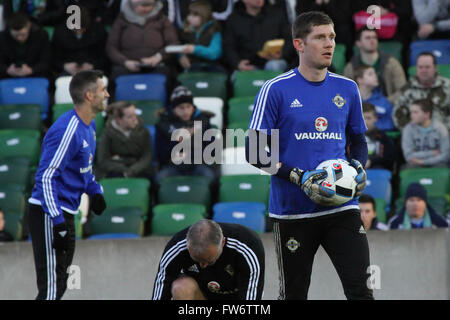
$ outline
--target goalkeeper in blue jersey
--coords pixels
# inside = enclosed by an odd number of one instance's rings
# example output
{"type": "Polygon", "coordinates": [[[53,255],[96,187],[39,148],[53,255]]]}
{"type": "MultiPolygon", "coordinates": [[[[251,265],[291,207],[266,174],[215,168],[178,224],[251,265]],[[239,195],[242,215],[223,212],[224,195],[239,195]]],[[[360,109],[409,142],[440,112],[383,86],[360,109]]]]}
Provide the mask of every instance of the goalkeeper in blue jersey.
{"type": "Polygon", "coordinates": [[[106,207],[101,186],[95,180],[92,169],[96,146],[95,126],[94,117],[104,109],[103,102],[109,96],[102,79],[103,75],[101,71],[92,70],[79,72],[72,78],[69,88],[74,104],[74,108],[61,116],[50,128],[44,138],[42,145],[42,152],[39,165],[35,177],[35,184],[29,201],[28,212],[28,220],[32,243],[37,278],[38,294],[36,299],[40,300],[44,299],[49,300],[61,299],[66,289],[68,276],[67,268],[71,265],[75,249],[75,233],[74,216],[78,211],[82,194],[87,193],[91,198],[91,207],[95,214],[101,214],[106,207]]]}
{"type": "Polygon", "coordinates": [[[274,219],[274,234],[280,274],[280,299],[307,299],[314,256],[320,245],[325,249],[337,271],[348,299],[373,299],[372,290],[367,287],[369,260],[369,247],[360,214],[357,200],[366,185],[366,176],[363,166],[367,160],[367,146],[364,135],[366,128],[363,117],[359,92],[355,81],[327,71],[331,64],[335,46],[335,35],[333,21],[324,13],[312,11],[299,15],[292,26],[293,44],[299,55],[299,67],[266,82],[258,93],[249,127],[249,135],[246,142],[246,158],[252,165],[263,169],[268,164],[261,161],[267,145],[270,150],[270,159],[278,158],[275,172],[272,171],[269,205],[269,216],[274,219]],[[333,191],[314,183],[326,176],[326,170],[315,170],[322,161],[339,158],[348,160],[358,173],[356,178],[357,186],[355,198],[342,205],[336,206],[333,201],[333,191]]]}

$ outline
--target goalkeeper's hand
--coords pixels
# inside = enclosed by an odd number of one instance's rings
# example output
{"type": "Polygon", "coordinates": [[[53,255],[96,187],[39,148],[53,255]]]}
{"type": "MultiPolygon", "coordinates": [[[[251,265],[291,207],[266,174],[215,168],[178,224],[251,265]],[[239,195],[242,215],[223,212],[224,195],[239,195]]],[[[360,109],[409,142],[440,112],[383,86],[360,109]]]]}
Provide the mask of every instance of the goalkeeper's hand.
{"type": "Polygon", "coordinates": [[[326,206],[335,206],[333,196],[336,195],[334,191],[316,182],[327,177],[327,172],[323,169],[309,171],[305,171],[298,168],[294,168],[290,173],[289,177],[291,182],[296,184],[300,186],[307,196],[315,203],[319,205],[326,206]]]}
{"type": "Polygon", "coordinates": [[[351,166],[355,168],[357,172],[357,177],[356,175],[355,180],[357,183],[355,197],[360,197],[363,192],[366,186],[367,177],[366,172],[361,164],[358,160],[354,159],[352,159],[350,163],[351,166]]]}

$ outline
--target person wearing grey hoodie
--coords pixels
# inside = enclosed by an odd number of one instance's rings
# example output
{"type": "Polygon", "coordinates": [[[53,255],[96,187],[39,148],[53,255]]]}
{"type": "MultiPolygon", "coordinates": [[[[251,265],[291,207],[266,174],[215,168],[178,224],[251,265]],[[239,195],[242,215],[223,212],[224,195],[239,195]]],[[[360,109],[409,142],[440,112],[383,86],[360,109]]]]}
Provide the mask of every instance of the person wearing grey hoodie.
{"type": "Polygon", "coordinates": [[[402,130],[402,148],[405,159],[409,167],[440,166],[447,166],[450,154],[449,133],[447,129],[441,122],[436,119],[432,120],[433,107],[430,101],[426,99],[421,99],[413,102],[410,107],[411,122],[402,130]]]}
{"type": "Polygon", "coordinates": [[[165,52],[164,48],[169,45],[174,45],[179,44],[177,33],[175,28],[169,20],[163,13],[163,3],[159,0],[127,0],[117,18],[111,28],[107,42],[106,48],[106,52],[113,64],[111,74],[113,80],[120,75],[134,73],[162,73],[169,77],[171,73],[170,66],[172,57],[165,52]]]}

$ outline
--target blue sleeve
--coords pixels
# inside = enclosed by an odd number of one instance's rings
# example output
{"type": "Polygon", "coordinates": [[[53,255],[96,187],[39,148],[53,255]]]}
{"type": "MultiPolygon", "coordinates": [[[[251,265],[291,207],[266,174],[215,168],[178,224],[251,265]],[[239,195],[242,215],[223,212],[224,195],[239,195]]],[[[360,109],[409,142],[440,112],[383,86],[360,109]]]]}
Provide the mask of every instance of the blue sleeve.
{"type": "Polygon", "coordinates": [[[364,134],[367,130],[367,128],[364,121],[362,109],[362,103],[359,91],[356,83],[353,83],[354,86],[353,89],[352,99],[350,107],[348,121],[346,131],[351,134],[364,134]]]}
{"type": "Polygon", "coordinates": [[[42,185],[44,197],[44,201],[41,203],[44,211],[50,215],[55,224],[58,224],[64,221],[64,218],[60,207],[58,195],[58,188],[56,181],[61,174],[74,157],[79,151],[79,143],[76,143],[76,138],[75,134],[78,122],[71,121],[66,128],[58,128],[53,131],[48,133],[44,139],[44,146],[39,165],[45,168],[42,178],[42,185]]]}
{"type": "Polygon", "coordinates": [[[197,45],[195,45],[194,53],[193,54],[201,58],[213,61],[219,59],[222,55],[222,37],[220,32],[215,32],[210,42],[209,46],[197,45]]]}
{"type": "Polygon", "coordinates": [[[362,165],[364,168],[368,158],[368,149],[366,139],[364,134],[349,134],[350,150],[350,160],[355,159],[359,161],[362,165]]]}
{"type": "Polygon", "coordinates": [[[89,173],[89,183],[87,187],[86,193],[90,196],[92,196],[96,194],[103,194],[103,189],[101,185],[96,181],[95,176],[91,173],[89,173]]]}
{"type": "Polygon", "coordinates": [[[267,81],[262,87],[259,92],[255,99],[254,109],[253,110],[249,126],[249,128],[258,131],[263,130],[267,130],[266,134],[271,136],[271,129],[275,129],[276,124],[278,119],[278,107],[276,91],[274,87],[272,87],[272,81],[267,81]]]}

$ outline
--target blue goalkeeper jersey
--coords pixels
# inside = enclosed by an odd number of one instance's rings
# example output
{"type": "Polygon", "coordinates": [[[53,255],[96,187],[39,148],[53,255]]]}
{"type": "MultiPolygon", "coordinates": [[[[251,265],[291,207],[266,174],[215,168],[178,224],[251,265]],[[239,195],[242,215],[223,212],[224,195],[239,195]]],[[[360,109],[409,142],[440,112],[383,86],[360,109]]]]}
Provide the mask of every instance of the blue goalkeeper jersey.
{"type": "MultiPolygon", "coordinates": [[[[364,122],[360,95],[356,83],[349,79],[327,71],[325,79],[320,82],[311,82],[305,79],[296,68],[264,83],[255,100],[255,105],[250,122],[249,128],[271,135],[273,129],[278,129],[279,139],[279,161],[291,167],[297,167],[304,170],[314,170],[322,161],[339,158],[346,159],[346,134],[363,134],[367,129],[364,122]]],[[[338,207],[328,207],[320,206],[311,201],[297,185],[276,176],[272,176],[269,203],[269,215],[274,218],[283,219],[295,219],[316,217],[351,209],[359,209],[357,200],[354,199],[338,207]]]]}
{"type": "Polygon", "coordinates": [[[42,152],[39,165],[35,177],[35,183],[29,203],[41,205],[46,213],[50,215],[54,222],[58,223],[63,221],[62,210],[72,214],[77,214],[80,203],[81,195],[85,193],[92,195],[103,192],[101,186],[96,182],[92,169],[96,146],[95,125],[93,120],[89,126],[83,122],[74,109],[62,115],[50,128],[44,138],[42,145],[42,152]]]}

